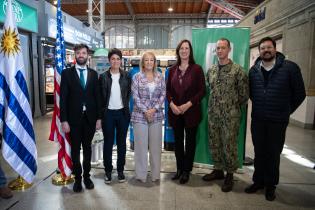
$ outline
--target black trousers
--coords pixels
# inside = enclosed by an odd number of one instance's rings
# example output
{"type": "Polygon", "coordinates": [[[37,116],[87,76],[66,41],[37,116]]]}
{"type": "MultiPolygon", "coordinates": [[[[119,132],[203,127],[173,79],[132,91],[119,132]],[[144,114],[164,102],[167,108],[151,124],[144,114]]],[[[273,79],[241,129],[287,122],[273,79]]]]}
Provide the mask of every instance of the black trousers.
{"type": "Polygon", "coordinates": [[[192,171],[193,163],[195,154],[196,144],[196,139],[197,127],[194,127],[188,128],[185,126],[185,122],[183,117],[180,117],[176,123],[176,127],[172,128],[174,129],[175,145],[175,154],[176,158],[177,170],[185,171],[188,172],[192,171]]]}
{"type": "Polygon", "coordinates": [[[95,131],[95,124],[91,125],[88,121],[86,114],[82,114],[80,122],[78,124],[70,126],[71,151],[71,155],[73,166],[73,173],[75,176],[75,180],[77,181],[81,181],[82,177],[82,169],[80,159],[80,152],[81,146],[82,144],[83,152],[83,175],[84,179],[89,178],[90,176],[89,171],[90,173],[91,165],[91,142],[93,138],[95,131]]]}
{"type": "Polygon", "coordinates": [[[251,127],[252,138],[253,142],[255,155],[254,162],[254,166],[255,170],[253,176],[253,182],[259,184],[263,185],[267,187],[275,187],[279,182],[279,176],[280,156],[284,146],[286,129],[288,124],[287,122],[283,123],[274,122],[266,121],[258,121],[252,120],[251,127]]]}
{"type": "Polygon", "coordinates": [[[123,172],[124,170],[126,151],[126,141],[127,133],[130,121],[128,117],[125,116],[123,108],[119,110],[107,110],[106,116],[102,122],[102,127],[104,136],[103,159],[103,163],[105,168],[105,172],[112,172],[113,168],[112,161],[112,152],[114,143],[115,135],[115,130],[116,132],[117,155],[117,172],[123,172]]]}

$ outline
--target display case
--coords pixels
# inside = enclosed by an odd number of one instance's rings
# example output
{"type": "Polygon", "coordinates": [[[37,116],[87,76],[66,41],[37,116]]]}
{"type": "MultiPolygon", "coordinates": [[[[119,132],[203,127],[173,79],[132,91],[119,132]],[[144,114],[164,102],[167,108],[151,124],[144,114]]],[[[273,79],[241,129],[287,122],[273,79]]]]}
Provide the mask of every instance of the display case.
{"type": "Polygon", "coordinates": [[[54,104],[54,95],[53,97],[54,89],[54,64],[55,66],[54,55],[55,47],[52,45],[47,44],[43,44],[44,54],[44,61],[45,85],[45,91],[46,105],[46,109],[52,108],[54,104]]]}
{"type": "MultiPolygon", "coordinates": [[[[54,104],[54,78],[55,58],[54,56],[55,52],[55,46],[49,43],[42,43],[43,48],[44,64],[44,69],[45,77],[44,82],[45,82],[44,86],[46,102],[46,110],[53,108],[54,104]]],[[[66,50],[66,64],[70,66],[70,63],[72,63],[74,58],[74,54],[73,50],[67,49],[66,50]]]]}
{"type": "Polygon", "coordinates": [[[51,66],[46,66],[45,69],[46,73],[45,84],[45,93],[48,94],[53,94],[54,90],[54,68],[51,66]]]}

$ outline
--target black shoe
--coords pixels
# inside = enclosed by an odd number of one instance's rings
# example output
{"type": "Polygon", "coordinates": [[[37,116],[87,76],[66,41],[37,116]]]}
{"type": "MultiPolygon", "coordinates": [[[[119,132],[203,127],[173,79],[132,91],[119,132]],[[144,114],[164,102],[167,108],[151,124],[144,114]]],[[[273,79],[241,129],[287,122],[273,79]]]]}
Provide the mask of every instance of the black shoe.
{"type": "Polygon", "coordinates": [[[125,176],[123,172],[118,172],[118,182],[122,183],[126,181],[125,178],[125,176]]]}
{"type": "Polygon", "coordinates": [[[172,180],[178,180],[181,176],[183,172],[181,170],[177,170],[176,174],[172,177],[172,180]]]}
{"type": "Polygon", "coordinates": [[[233,178],[233,173],[227,173],[226,178],[225,178],[223,186],[221,188],[222,192],[230,192],[233,188],[234,183],[233,178]]]}
{"type": "Polygon", "coordinates": [[[259,190],[264,188],[264,186],[260,184],[254,183],[253,184],[245,188],[245,193],[252,194],[250,193],[255,193],[259,190]]]}
{"type": "Polygon", "coordinates": [[[82,187],[81,180],[79,181],[75,181],[74,185],[73,186],[73,191],[77,193],[82,191],[82,187]]]}
{"type": "Polygon", "coordinates": [[[189,180],[190,173],[188,172],[186,172],[184,171],[181,176],[180,178],[180,182],[179,180],[180,184],[184,184],[188,182],[189,180]]]}
{"type": "Polygon", "coordinates": [[[265,191],[265,196],[266,200],[271,201],[275,200],[276,197],[275,192],[275,187],[267,187],[265,191]]]}
{"type": "Polygon", "coordinates": [[[209,174],[204,175],[202,178],[204,181],[208,181],[219,180],[224,179],[224,172],[222,170],[218,170],[216,169],[214,170],[209,174]]]}
{"type": "Polygon", "coordinates": [[[94,189],[94,184],[90,178],[86,178],[88,179],[84,179],[84,182],[86,189],[94,189]]]}
{"type": "Polygon", "coordinates": [[[105,172],[104,180],[106,184],[110,184],[112,179],[111,174],[111,172],[105,172]]]}

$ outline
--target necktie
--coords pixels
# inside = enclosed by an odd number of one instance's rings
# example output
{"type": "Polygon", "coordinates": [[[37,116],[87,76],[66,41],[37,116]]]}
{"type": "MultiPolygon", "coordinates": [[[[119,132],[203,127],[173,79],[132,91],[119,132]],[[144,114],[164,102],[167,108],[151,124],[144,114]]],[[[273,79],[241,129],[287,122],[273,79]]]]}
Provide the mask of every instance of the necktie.
{"type": "Polygon", "coordinates": [[[78,68],[78,69],[80,73],[80,83],[83,88],[85,88],[85,84],[84,73],[82,73],[86,70],[84,69],[78,68]]]}

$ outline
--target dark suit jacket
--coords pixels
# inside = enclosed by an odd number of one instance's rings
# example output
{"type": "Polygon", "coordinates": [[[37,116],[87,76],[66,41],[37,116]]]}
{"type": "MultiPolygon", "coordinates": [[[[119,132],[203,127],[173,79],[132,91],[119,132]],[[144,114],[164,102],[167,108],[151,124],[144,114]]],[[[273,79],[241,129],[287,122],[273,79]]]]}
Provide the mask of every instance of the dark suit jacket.
{"type": "Polygon", "coordinates": [[[92,69],[88,68],[87,80],[85,88],[82,87],[80,83],[80,79],[76,71],[75,67],[71,67],[66,69],[62,72],[60,90],[60,114],[61,122],[67,121],[71,127],[72,126],[78,124],[82,118],[83,107],[83,103],[85,103],[86,109],[86,114],[90,125],[95,127],[96,120],[101,119],[100,108],[100,97],[98,77],[97,72],[92,69]]]}
{"type": "MultiPolygon", "coordinates": [[[[166,87],[166,96],[170,105],[171,100],[175,105],[179,106],[191,100],[192,106],[183,115],[185,122],[185,127],[193,127],[197,126],[200,122],[201,118],[201,100],[205,94],[205,81],[204,74],[201,67],[196,64],[191,64],[187,69],[184,77],[182,81],[182,86],[179,82],[179,77],[180,71],[177,65],[172,66],[170,69],[166,87]]],[[[176,127],[176,123],[179,118],[179,116],[173,113],[169,106],[168,114],[169,122],[172,127],[176,127]]]]}

